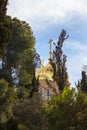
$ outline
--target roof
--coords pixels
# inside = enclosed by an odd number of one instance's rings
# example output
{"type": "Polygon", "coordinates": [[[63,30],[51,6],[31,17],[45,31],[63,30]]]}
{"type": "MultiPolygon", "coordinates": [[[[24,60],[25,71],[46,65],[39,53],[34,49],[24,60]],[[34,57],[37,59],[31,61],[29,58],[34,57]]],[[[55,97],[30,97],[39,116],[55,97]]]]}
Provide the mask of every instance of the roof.
{"type": "Polygon", "coordinates": [[[37,70],[36,71],[36,77],[40,76],[39,77],[39,80],[47,79],[52,81],[53,79],[53,71],[52,67],[50,63],[49,63],[44,66],[40,66],[42,67],[37,70]]]}

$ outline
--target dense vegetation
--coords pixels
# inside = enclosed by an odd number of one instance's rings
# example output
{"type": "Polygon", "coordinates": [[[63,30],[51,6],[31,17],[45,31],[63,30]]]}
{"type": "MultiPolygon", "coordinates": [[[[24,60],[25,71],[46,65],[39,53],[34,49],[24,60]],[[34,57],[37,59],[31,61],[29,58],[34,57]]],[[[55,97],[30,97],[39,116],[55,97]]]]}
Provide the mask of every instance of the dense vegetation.
{"type": "Polygon", "coordinates": [[[5,50],[8,44],[11,34],[11,21],[9,24],[8,19],[8,17],[6,15],[7,7],[6,9],[8,2],[8,0],[0,0],[0,57],[2,57],[2,56],[5,52],[5,50]]]}
{"type": "Polygon", "coordinates": [[[67,87],[65,87],[61,95],[57,96],[55,96],[49,101],[47,106],[43,107],[42,112],[45,117],[46,118],[48,123],[47,125],[47,129],[50,130],[86,130],[87,126],[87,96],[83,94],[82,93],[82,92],[78,90],[78,93],[75,92],[75,89],[71,89],[71,90],[67,87]]]}
{"type": "Polygon", "coordinates": [[[64,42],[68,37],[65,30],[62,30],[62,31],[58,39],[57,43],[53,43],[55,44],[55,48],[53,52],[53,60],[50,59],[50,63],[52,64],[54,74],[53,76],[54,82],[55,80],[60,91],[59,95],[55,94],[49,101],[43,102],[38,92],[38,85],[37,81],[35,77],[35,69],[41,64],[40,57],[37,53],[35,47],[35,37],[33,34],[31,27],[24,21],[20,21],[19,19],[15,18],[12,19],[10,16],[6,16],[6,13],[8,0],[0,0],[0,57],[2,60],[2,67],[0,70],[0,130],[86,130],[87,128],[87,94],[86,96],[87,90],[87,77],[86,72],[84,69],[82,72],[82,78],[80,82],[79,80],[77,85],[77,90],[76,92],[75,88],[70,89],[70,85],[68,79],[68,74],[66,64],[66,57],[63,53],[62,47],[64,42]]]}

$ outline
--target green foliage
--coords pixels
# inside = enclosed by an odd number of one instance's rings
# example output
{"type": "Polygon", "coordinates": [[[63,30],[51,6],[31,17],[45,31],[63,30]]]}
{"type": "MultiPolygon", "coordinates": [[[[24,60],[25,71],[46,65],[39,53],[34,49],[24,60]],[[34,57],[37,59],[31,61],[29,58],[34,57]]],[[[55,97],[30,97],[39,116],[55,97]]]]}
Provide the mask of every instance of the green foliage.
{"type": "Polygon", "coordinates": [[[11,34],[11,24],[8,19],[10,18],[6,16],[6,12],[7,8],[6,8],[8,1],[9,0],[0,0],[0,59],[5,53],[5,49],[6,49],[9,42],[9,41],[11,34]]]}
{"type": "Polygon", "coordinates": [[[35,130],[33,129],[37,130],[41,129],[43,122],[43,120],[41,116],[40,110],[42,106],[42,102],[40,98],[41,98],[39,94],[37,93],[35,93],[32,99],[31,97],[30,99],[28,98],[23,99],[25,98],[21,98],[21,99],[17,105],[15,107],[15,111],[14,109],[15,113],[15,117],[18,121],[18,124],[22,124],[25,128],[27,130],[35,130]]]}
{"type": "Polygon", "coordinates": [[[55,50],[53,52],[53,60],[51,60],[51,63],[53,67],[54,73],[53,79],[54,77],[54,79],[57,83],[60,91],[62,91],[64,88],[64,86],[69,86],[68,76],[67,72],[66,63],[66,57],[67,59],[66,55],[63,54],[63,49],[62,51],[63,43],[68,37],[68,35],[67,35],[65,30],[63,29],[56,44],[55,45],[55,50]]]}
{"type": "Polygon", "coordinates": [[[20,62],[21,66],[19,74],[19,80],[21,85],[26,85],[32,83],[32,81],[34,74],[35,68],[33,62],[33,58],[34,56],[32,50],[28,49],[27,48],[24,52],[24,54],[23,52],[20,56],[20,62]]]}
{"type": "Polygon", "coordinates": [[[0,0],[0,21],[4,19],[4,17],[6,14],[6,9],[7,11],[6,5],[7,7],[8,0],[0,0]]]}
{"type": "Polygon", "coordinates": [[[13,116],[13,110],[16,100],[17,96],[16,98],[16,93],[15,89],[11,86],[10,87],[6,81],[2,79],[1,81],[0,79],[0,120],[1,122],[5,122],[7,120],[11,117],[13,116]]]}
{"type": "Polygon", "coordinates": [[[82,69],[81,77],[81,81],[79,81],[77,87],[81,87],[80,88],[83,93],[87,93],[87,77],[85,69],[83,71],[82,69]]]}
{"type": "Polygon", "coordinates": [[[45,117],[45,118],[48,122],[48,130],[58,130],[56,129],[63,130],[85,130],[87,127],[86,123],[87,119],[87,96],[82,94],[83,93],[79,92],[76,95],[75,89],[71,89],[71,90],[67,87],[65,87],[63,91],[63,93],[58,96],[54,96],[49,102],[42,110],[42,112],[45,117]]]}
{"type": "MultiPolygon", "coordinates": [[[[27,53],[25,51],[29,50],[27,51],[31,52],[31,55],[33,55],[35,51],[34,48],[35,43],[35,39],[32,32],[31,27],[25,22],[21,21],[16,18],[15,17],[12,21],[12,28],[13,26],[12,31],[12,35],[7,51],[7,57],[8,65],[13,66],[18,66],[18,61],[20,61],[20,57],[21,53],[23,56],[23,53],[27,53]]],[[[24,63],[20,63],[21,65],[24,63]]],[[[28,57],[28,54],[27,55],[28,57]]]]}
{"type": "Polygon", "coordinates": [[[0,79],[0,126],[1,130],[31,130],[35,129],[37,130],[41,128],[43,124],[43,120],[41,116],[40,110],[42,106],[42,103],[40,95],[38,93],[34,94],[33,98],[29,98],[30,96],[30,91],[32,91],[27,88],[23,87],[14,88],[13,86],[9,86],[9,85],[6,81],[2,79],[1,81],[0,79]]]}
{"type": "Polygon", "coordinates": [[[23,21],[21,21],[16,18],[15,17],[12,21],[10,18],[10,20],[12,24],[12,33],[10,41],[8,47],[4,56],[2,60],[3,60],[3,67],[1,71],[2,73],[3,78],[4,78],[9,82],[12,84],[12,79],[11,75],[12,69],[13,68],[17,69],[17,72],[19,79],[20,84],[23,85],[31,84],[34,76],[35,71],[35,67],[33,63],[33,59],[35,55],[36,51],[35,53],[35,47],[34,49],[35,43],[35,39],[33,35],[33,33],[30,26],[25,22],[23,21]]]}
{"type": "Polygon", "coordinates": [[[24,99],[28,99],[30,95],[31,91],[31,88],[25,88],[25,86],[23,87],[18,86],[17,90],[17,94],[19,101],[24,99]]]}

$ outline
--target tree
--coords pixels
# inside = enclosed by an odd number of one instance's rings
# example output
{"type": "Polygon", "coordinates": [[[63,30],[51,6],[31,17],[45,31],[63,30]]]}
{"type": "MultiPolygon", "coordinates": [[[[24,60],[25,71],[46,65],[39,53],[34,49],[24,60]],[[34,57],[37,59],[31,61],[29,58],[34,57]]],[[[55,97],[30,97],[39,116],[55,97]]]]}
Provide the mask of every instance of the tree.
{"type": "Polygon", "coordinates": [[[6,9],[7,11],[6,5],[7,7],[8,0],[1,0],[0,3],[0,21],[3,21],[4,17],[6,14],[6,9]]]}
{"type": "Polygon", "coordinates": [[[5,52],[5,48],[6,49],[10,39],[11,33],[11,23],[9,23],[8,18],[8,16],[6,16],[6,12],[7,10],[6,5],[7,7],[8,0],[0,0],[0,59],[2,57],[5,52]]]}
{"type": "Polygon", "coordinates": [[[6,77],[5,77],[8,82],[12,83],[12,76],[11,74],[13,69],[17,69],[17,73],[18,77],[20,77],[19,81],[20,83],[20,84],[24,85],[28,84],[32,82],[33,74],[34,70],[33,59],[36,52],[34,47],[35,45],[35,39],[33,35],[33,33],[30,26],[25,22],[23,21],[17,20],[19,19],[15,18],[12,21],[11,19],[12,23],[12,33],[11,38],[9,43],[5,54],[2,59],[3,63],[3,67],[1,71],[3,71],[3,75],[5,72],[6,77]]]}
{"type": "Polygon", "coordinates": [[[34,49],[35,43],[35,38],[32,31],[30,26],[24,21],[21,21],[16,18],[15,17],[12,21],[12,33],[10,41],[6,50],[6,52],[2,59],[2,69],[0,71],[1,73],[0,78],[3,78],[8,82],[13,85],[17,86],[20,85],[18,86],[29,88],[27,89],[31,90],[30,95],[32,98],[33,92],[38,91],[37,83],[35,75],[35,69],[41,65],[41,62],[39,54],[37,53],[36,52],[35,47],[34,49]]]}
{"type": "Polygon", "coordinates": [[[84,64],[83,69],[81,73],[81,80],[77,82],[79,83],[75,86],[79,87],[80,87],[80,88],[83,93],[87,93],[87,66],[85,65],[84,64]]]}
{"type": "Polygon", "coordinates": [[[53,67],[54,73],[54,77],[53,75],[54,81],[56,81],[59,87],[59,89],[60,91],[64,89],[64,86],[69,86],[68,76],[67,72],[66,63],[66,57],[67,59],[66,55],[63,54],[62,46],[63,48],[63,43],[68,37],[68,35],[67,35],[65,30],[63,29],[61,33],[57,42],[57,44],[53,43],[55,44],[55,50],[53,52],[53,60],[51,60],[51,63],[53,67]]]}
{"type": "Polygon", "coordinates": [[[87,93],[87,76],[85,71],[82,71],[82,75],[81,84],[81,88],[82,92],[83,92],[87,93]]]}
{"type": "Polygon", "coordinates": [[[42,106],[42,101],[40,95],[38,93],[34,93],[34,94],[33,98],[29,98],[31,99],[27,98],[25,99],[21,98],[21,99],[17,105],[15,107],[14,112],[15,118],[18,122],[18,124],[22,124],[25,128],[27,130],[35,130],[33,129],[37,130],[41,129],[43,124],[43,119],[41,115],[40,110],[42,106]]]}
{"type": "Polygon", "coordinates": [[[9,84],[3,79],[1,80],[0,81],[0,124],[1,122],[5,123],[6,121],[12,117],[13,117],[13,109],[14,109],[17,97],[15,89],[11,86],[9,86],[9,84]]]}
{"type": "Polygon", "coordinates": [[[78,90],[78,93],[75,92],[75,89],[71,89],[71,90],[67,87],[65,87],[62,93],[58,96],[56,96],[52,97],[52,98],[45,107],[42,108],[42,112],[45,118],[46,122],[48,122],[48,127],[47,127],[48,129],[46,130],[58,130],[56,129],[63,130],[85,130],[87,127],[87,96],[82,94],[82,92],[78,90]]]}

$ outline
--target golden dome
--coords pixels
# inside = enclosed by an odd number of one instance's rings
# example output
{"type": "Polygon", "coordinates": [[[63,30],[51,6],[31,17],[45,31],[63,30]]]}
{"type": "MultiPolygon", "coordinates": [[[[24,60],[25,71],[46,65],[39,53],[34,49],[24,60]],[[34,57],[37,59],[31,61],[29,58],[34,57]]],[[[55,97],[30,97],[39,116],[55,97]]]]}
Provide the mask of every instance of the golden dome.
{"type": "Polygon", "coordinates": [[[37,70],[36,71],[36,77],[40,76],[39,77],[39,80],[48,79],[46,80],[51,80],[52,82],[53,78],[53,70],[51,65],[50,64],[49,62],[48,64],[47,64],[44,66],[43,66],[37,70]]]}

